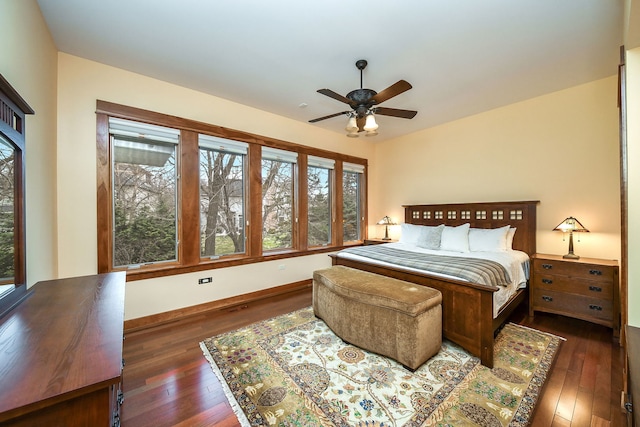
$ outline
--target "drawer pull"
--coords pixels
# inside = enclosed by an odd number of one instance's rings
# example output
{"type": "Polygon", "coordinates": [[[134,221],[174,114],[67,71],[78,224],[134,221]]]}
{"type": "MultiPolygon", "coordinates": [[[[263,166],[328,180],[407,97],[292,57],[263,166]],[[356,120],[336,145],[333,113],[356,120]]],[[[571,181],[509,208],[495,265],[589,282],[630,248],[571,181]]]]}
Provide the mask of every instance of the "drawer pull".
{"type": "Polygon", "coordinates": [[[597,305],[591,304],[590,303],[589,307],[591,310],[602,311],[602,307],[597,305]]]}
{"type": "Polygon", "coordinates": [[[553,301],[553,298],[549,296],[542,296],[542,298],[544,301],[549,302],[553,301]]]}
{"type": "Polygon", "coordinates": [[[553,267],[553,265],[551,264],[542,264],[542,268],[548,270],[552,269],[553,267]]]}
{"type": "Polygon", "coordinates": [[[552,284],[553,282],[553,280],[551,279],[545,279],[547,278],[543,279],[542,280],[541,279],[542,283],[547,284],[552,284]]]}
{"type": "Polygon", "coordinates": [[[589,274],[594,275],[600,276],[602,275],[602,271],[601,270],[597,270],[593,269],[591,270],[589,270],[589,274]]]}
{"type": "Polygon", "coordinates": [[[591,291],[598,292],[602,292],[602,288],[601,287],[593,286],[589,286],[589,290],[591,291]]]}

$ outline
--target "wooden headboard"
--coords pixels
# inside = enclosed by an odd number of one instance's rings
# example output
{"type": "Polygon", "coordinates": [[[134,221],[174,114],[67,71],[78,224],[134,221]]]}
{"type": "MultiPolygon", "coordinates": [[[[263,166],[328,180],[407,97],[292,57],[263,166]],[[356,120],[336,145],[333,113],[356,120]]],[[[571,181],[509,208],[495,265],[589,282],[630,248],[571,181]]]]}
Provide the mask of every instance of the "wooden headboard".
{"type": "Polygon", "coordinates": [[[405,223],[420,225],[436,226],[441,224],[456,226],[468,223],[474,228],[496,228],[508,225],[516,228],[513,244],[513,249],[524,251],[531,256],[536,252],[536,207],[539,201],[520,201],[516,202],[459,203],[455,204],[436,204],[402,205],[405,209],[405,223]]]}

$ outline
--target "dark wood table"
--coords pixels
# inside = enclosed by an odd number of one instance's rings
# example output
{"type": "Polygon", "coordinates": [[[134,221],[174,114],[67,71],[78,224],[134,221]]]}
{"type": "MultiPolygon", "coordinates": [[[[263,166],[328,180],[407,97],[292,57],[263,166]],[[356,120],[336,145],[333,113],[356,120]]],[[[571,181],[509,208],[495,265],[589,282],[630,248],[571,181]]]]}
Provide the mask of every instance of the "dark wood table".
{"type": "Polygon", "coordinates": [[[0,321],[0,424],[10,426],[54,425],[74,426],[106,426],[119,425],[119,395],[122,372],[122,357],[124,312],[125,272],[119,272],[39,282],[30,289],[27,298],[0,321]]]}

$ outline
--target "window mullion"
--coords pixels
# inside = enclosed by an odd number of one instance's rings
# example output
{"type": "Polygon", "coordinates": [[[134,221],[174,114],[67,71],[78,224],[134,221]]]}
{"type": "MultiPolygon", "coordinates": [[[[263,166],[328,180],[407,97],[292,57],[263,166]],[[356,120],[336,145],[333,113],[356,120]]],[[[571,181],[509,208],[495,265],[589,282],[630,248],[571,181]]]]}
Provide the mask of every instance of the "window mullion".
{"type": "Polygon", "coordinates": [[[248,253],[250,257],[262,256],[262,184],[261,167],[262,161],[261,146],[257,144],[251,144],[249,147],[249,177],[248,181],[249,189],[249,198],[247,206],[248,219],[247,230],[246,234],[248,239],[247,243],[248,253]]]}
{"type": "MultiPolygon", "coordinates": [[[[297,212],[297,222],[294,222],[294,233],[297,228],[297,248],[300,250],[307,250],[308,246],[308,170],[308,156],[302,154],[298,159],[297,169],[298,173],[296,174],[297,178],[294,182],[297,182],[297,209],[293,209],[297,212]]],[[[294,247],[296,246],[294,242],[294,247]]]]}
{"type": "Polygon", "coordinates": [[[343,161],[339,161],[335,163],[334,174],[334,180],[335,196],[333,199],[333,203],[334,221],[332,225],[332,240],[337,246],[342,246],[344,241],[343,237],[344,231],[344,224],[343,226],[344,217],[342,208],[343,204],[344,189],[343,184],[343,161]]]}
{"type": "Polygon", "coordinates": [[[199,194],[199,157],[198,136],[196,132],[182,130],[181,136],[181,146],[179,170],[179,207],[178,211],[179,225],[179,260],[181,265],[197,265],[200,261],[200,240],[199,235],[200,231],[199,194]]]}

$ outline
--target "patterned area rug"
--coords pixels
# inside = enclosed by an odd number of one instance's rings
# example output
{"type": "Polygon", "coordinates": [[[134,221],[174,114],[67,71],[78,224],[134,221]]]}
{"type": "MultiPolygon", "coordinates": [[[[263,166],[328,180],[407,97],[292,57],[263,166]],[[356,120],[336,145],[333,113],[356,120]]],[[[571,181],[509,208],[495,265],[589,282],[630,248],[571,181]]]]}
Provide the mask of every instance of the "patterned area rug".
{"type": "Polygon", "coordinates": [[[440,352],[413,373],[393,360],[344,343],[308,307],[205,340],[200,345],[221,383],[242,426],[406,426],[527,426],[538,397],[561,341],[558,337],[514,324],[506,324],[495,340],[495,368],[489,369],[479,364],[479,360],[445,340],[440,352]]]}

